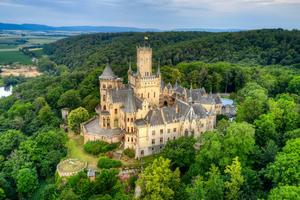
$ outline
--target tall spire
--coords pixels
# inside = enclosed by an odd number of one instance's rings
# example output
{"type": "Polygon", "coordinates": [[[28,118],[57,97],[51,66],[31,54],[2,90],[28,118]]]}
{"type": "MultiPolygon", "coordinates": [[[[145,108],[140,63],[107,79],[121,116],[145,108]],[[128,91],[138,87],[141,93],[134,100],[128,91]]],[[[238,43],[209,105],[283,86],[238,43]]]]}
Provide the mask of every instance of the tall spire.
{"type": "Polygon", "coordinates": [[[192,103],[193,99],[192,98],[192,82],[190,88],[189,93],[189,97],[188,102],[191,103],[192,103]]]}
{"type": "Polygon", "coordinates": [[[174,88],[178,88],[178,80],[177,78],[175,84],[174,88]]]}

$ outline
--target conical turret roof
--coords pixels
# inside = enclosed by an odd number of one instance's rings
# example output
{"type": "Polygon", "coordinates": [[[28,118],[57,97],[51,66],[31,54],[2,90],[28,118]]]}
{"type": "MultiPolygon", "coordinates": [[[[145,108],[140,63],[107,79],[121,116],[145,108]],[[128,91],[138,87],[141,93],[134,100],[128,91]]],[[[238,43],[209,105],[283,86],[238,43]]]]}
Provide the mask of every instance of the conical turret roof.
{"type": "Polygon", "coordinates": [[[114,74],[114,73],[109,64],[108,63],[103,71],[103,73],[98,77],[101,79],[113,79],[118,77],[114,74]]]}

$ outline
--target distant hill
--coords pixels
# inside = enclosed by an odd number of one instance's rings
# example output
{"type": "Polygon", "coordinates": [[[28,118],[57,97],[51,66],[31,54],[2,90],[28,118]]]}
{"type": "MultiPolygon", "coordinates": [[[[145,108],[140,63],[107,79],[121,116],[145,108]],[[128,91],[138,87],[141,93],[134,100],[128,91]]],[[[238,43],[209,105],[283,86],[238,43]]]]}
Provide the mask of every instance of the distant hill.
{"type": "Polygon", "coordinates": [[[65,26],[57,27],[44,25],[34,24],[16,24],[4,23],[0,23],[0,30],[14,30],[35,31],[58,31],[87,32],[113,32],[111,33],[118,32],[156,32],[160,31],[159,29],[145,28],[126,27],[108,26],[65,26]]]}
{"type": "MultiPolygon", "coordinates": [[[[234,63],[242,63],[250,66],[257,65],[280,65],[300,67],[300,31],[295,30],[291,31],[280,29],[265,29],[261,30],[219,33],[199,32],[165,32],[147,33],[151,47],[153,48],[153,62],[156,66],[159,59],[161,65],[175,65],[181,62],[201,61],[206,62],[215,62],[224,61],[234,63]]],[[[86,69],[96,67],[101,65],[109,60],[117,74],[121,75],[126,73],[129,58],[135,55],[136,45],[143,43],[144,33],[95,33],[70,37],[45,46],[44,50],[57,64],[64,64],[71,68],[84,68],[86,69]]]]}
{"type": "Polygon", "coordinates": [[[161,30],[163,29],[147,28],[126,27],[110,26],[62,26],[58,27],[36,24],[18,24],[4,23],[0,23],[0,30],[13,30],[34,31],[59,31],[78,32],[82,32],[86,33],[91,32],[101,32],[105,33],[108,32],[112,33],[123,32],[159,32],[166,31],[185,32],[189,31],[200,32],[235,32],[242,31],[242,29],[224,29],[202,28],[185,28],[171,29],[167,29],[161,30]]]}

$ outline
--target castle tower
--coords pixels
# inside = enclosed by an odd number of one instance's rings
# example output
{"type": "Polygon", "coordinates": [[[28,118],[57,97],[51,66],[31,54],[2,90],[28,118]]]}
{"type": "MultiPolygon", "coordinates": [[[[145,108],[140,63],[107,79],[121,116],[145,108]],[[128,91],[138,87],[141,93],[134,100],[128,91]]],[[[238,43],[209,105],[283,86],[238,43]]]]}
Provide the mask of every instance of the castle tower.
{"type": "Polygon", "coordinates": [[[122,79],[117,77],[114,73],[108,63],[103,71],[103,73],[99,76],[100,92],[100,112],[99,119],[100,127],[103,128],[110,128],[112,124],[111,121],[112,119],[110,118],[109,107],[110,103],[108,97],[109,94],[109,90],[114,89],[118,89],[123,87],[122,79]]]}
{"type": "Polygon", "coordinates": [[[152,49],[149,47],[144,46],[142,47],[137,47],[137,63],[138,73],[143,77],[147,76],[151,76],[152,74],[152,49]]]}
{"type": "Polygon", "coordinates": [[[152,74],[152,49],[149,47],[143,46],[141,47],[137,47],[137,71],[135,74],[131,69],[131,67],[129,68],[128,73],[128,79],[129,85],[133,88],[135,95],[141,99],[146,99],[150,105],[155,106],[159,106],[160,89],[161,85],[161,77],[160,70],[159,66],[156,74],[152,74]]]}

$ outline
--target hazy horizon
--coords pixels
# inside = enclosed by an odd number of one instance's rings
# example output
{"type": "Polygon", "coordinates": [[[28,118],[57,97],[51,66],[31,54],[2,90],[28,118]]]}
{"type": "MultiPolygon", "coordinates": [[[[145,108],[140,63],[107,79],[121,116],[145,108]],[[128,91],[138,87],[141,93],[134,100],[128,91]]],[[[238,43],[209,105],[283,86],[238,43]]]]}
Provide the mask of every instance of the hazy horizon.
{"type": "Polygon", "coordinates": [[[0,0],[0,21],[4,23],[29,24],[40,24],[52,26],[113,26],[124,27],[155,28],[165,30],[171,29],[190,28],[225,29],[250,29],[271,28],[300,29],[300,0],[216,0],[212,1],[208,0],[159,0],[155,1],[147,0],[133,0],[129,1],[123,0],[33,0],[0,0]]]}

